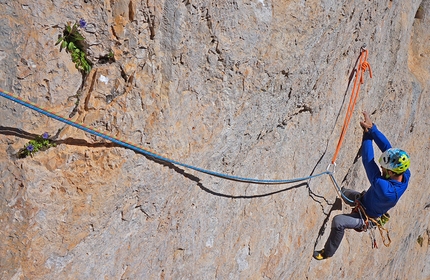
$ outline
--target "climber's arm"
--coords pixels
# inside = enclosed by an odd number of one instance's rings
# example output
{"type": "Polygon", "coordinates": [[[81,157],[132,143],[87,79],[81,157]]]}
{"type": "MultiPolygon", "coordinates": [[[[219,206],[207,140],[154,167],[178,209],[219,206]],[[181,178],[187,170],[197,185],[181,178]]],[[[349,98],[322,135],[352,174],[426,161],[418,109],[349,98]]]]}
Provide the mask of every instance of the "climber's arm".
{"type": "Polygon", "coordinates": [[[378,166],[375,162],[374,160],[374,156],[372,136],[370,132],[365,132],[363,135],[362,145],[361,149],[362,155],[362,161],[369,181],[372,183],[376,178],[381,176],[381,174],[380,170],[378,166]]]}
{"type": "Polygon", "coordinates": [[[368,131],[375,142],[376,144],[382,152],[384,152],[392,147],[390,142],[389,141],[382,132],[379,131],[375,124],[373,124],[373,125],[368,131]]]}

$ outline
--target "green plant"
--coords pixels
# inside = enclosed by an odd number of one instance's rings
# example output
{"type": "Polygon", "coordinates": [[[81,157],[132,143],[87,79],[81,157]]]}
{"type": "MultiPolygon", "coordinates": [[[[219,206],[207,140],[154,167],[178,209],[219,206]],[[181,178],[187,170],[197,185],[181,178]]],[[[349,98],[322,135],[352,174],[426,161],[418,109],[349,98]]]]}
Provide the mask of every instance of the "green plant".
{"type": "Polygon", "coordinates": [[[420,234],[417,239],[417,241],[421,248],[423,245],[423,243],[424,239],[420,234]]]}
{"type": "Polygon", "coordinates": [[[91,70],[91,65],[86,56],[83,45],[85,38],[80,34],[79,30],[79,26],[84,28],[86,25],[85,21],[81,19],[79,22],[79,25],[76,23],[72,26],[68,22],[63,32],[63,36],[59,38],[55,45],[61,44],[60,47],[60,51],[65,48],[67,52],[71,54],[72,61],[74,62],[77,69],[86,73],[87,75],[91,70]]]}
{"type": "Polygon", "coordinates": [[[114,53],[112,49],[109,49],[109,52],[105,55],[100,57],[99,59],[100,63],[111,63],[115,61],[115,58],[114,53]]]}
{"type": "Polygon", "coordinates": [[[114,59],[114,54],[112,50],[110,50],[107,56],[109,59],[114,59]]]}
{"type": "Polygon", "coordinates": [[[40,136],[36,136],[36,138],[32,140],[29,141],[24,147],[24,148],[19,151],[18,156],[20,158],[24,158],[28,156],[32,156],[37,152],[46,150],[51,147],[55,147],[56,145],[53,141],[49,139],[49,134],[46,132],[40,136]]]}

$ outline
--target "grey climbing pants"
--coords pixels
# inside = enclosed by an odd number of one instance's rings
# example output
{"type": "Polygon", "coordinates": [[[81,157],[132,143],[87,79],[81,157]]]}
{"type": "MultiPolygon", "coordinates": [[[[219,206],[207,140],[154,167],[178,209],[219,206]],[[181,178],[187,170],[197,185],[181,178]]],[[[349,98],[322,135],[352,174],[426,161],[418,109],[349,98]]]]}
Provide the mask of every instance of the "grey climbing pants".
{"type": "MultiPolygon", "coordinates": [[[[345,229],[351,229],[362,230],[364,226],[364,222],[359,213],[352,213],[350,214],[343,214],[337,215],[333,218],[331,227],[331,231],[328,239],[325,244],[324,249],[324,253],[326,257],[330,257],[334,255],[340,244],[343,238],[345,229]]],[[[345,189],[343,193],[353,201],[361,193],[351,190],[345,189]]]]}

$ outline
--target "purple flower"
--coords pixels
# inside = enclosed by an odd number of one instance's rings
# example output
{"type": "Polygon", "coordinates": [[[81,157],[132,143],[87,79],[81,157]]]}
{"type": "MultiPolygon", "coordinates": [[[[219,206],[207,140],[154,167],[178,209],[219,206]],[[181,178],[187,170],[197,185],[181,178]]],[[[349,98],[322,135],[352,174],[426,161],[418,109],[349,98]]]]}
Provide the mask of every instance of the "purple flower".
{"type": "Polygon", "coordinates": [[[85,20],[84,19],[80,19],[79,22],[80,27],[82,28],[86,28],[87,24],[85,20]]]}
{"type": "Polygon", "coordinates": [[[30,152],[32,152],[34,150],[34,146],[31,144],[30,144],[25,148],[30,152]]]}
{"type": "Polygon", "coordinates": [[[49,138],[49,134],[46,132],[42,134],[42,138],[44,139],[48,139],[49,138]]]}

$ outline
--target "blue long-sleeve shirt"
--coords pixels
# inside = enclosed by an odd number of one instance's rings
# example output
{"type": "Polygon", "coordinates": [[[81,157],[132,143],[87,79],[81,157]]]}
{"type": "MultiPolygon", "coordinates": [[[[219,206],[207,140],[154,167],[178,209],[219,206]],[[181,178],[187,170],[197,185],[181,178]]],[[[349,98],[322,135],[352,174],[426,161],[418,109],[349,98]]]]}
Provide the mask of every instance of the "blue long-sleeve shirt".
{"type": "Polygon", "coordinates": [[[385,213],[395,205],[407,188],[411,174],[409,169],[403,173],[402,183],[395,180],[387,179],[383,177],[379,168],[374,159],[374,153],[372,143],[373,140],[382,152],[384,152],[391,147],[391,145],[387,138],[377,129],[376,125],[373,125],[368,132],[363,134],[362,149],[362,161],[369,181],[371,185],[360,201],[363,205],[368,216],[375,218],[379,217],[385,213]]]}

